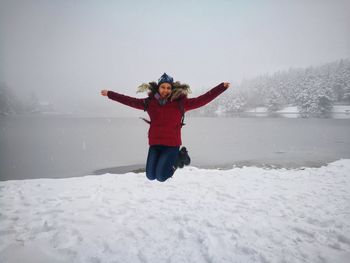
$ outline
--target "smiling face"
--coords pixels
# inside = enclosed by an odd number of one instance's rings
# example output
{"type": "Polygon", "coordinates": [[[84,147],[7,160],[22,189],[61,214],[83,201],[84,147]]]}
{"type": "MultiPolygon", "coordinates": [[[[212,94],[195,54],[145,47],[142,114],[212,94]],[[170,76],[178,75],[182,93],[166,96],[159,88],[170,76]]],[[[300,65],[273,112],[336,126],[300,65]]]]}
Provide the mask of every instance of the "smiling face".
{"type": "Polygon", "coordinates": [[[171,88],[171,84],[169,83],[163,83],[160,85],[158,90],[161,97],[164,98],[170,95],[171,91],[172,91],[171,88]]]}

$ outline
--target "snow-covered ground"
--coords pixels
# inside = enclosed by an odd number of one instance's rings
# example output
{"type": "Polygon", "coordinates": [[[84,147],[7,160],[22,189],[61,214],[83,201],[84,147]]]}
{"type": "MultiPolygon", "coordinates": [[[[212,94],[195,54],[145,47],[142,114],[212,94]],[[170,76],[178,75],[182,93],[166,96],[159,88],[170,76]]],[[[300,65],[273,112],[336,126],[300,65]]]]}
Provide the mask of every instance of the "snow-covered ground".
{"type": "Polygon", "coordinates": [[[266,169],[253,167],[233,168],[229,170],[207,170],[188,167],[177,171],[174,177],[164,183],[146,180],[144,173],[110,174],[63,179],[37,179],[0,182],[0,262],[161,262],[333,262],[350,262],[350,159],[336,161],[324,167],[289,170],[283,169],[266,169]]]}

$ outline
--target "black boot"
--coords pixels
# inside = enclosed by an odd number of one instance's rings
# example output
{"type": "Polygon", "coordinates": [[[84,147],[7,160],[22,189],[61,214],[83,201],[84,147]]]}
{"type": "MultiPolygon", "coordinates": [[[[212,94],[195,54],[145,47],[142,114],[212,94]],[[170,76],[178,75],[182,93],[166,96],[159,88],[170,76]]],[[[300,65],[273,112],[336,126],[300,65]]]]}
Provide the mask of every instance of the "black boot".
{"type": "Polygon", "coordinates": [[[175,163],[176,168],[182,168],[186,165],[189,165],[191,161],[187,151],[186,147],[182,147],[179,151],[178,157],[175,163]]]}
{"type": "Polygon", "coordinates": [[[182,147],[180,151],[181,158],[184,164],[184,165],[188,166],[190,164],[191,160],[188,154],[188,152],[186,148],[187,147],[182,147]]]}

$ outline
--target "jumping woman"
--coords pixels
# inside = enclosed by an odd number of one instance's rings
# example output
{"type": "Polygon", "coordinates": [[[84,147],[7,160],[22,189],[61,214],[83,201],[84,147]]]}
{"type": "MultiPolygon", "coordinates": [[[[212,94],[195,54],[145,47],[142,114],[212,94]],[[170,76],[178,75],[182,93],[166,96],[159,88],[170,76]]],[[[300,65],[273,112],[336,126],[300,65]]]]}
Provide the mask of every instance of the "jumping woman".
{"type": "Polygon", "coordinates": [[[181,168],[191,162],[185,147],[180,148],[182,143],[181,138],[181,129],[184,124],[184,113],[191,110],[201,107],[207,104],[227,89],[231,84],[227,82],[223,82],[202,95],[194,98],[188,98],[187,96],[190,91],[190,87],[186,84],[182,84],[178,81],[174,82],[172,77],[164,73],[159,79],[157,83],[155,82],[144,83],[138,87],[138,92],[148,91],[148,98],[137,98],[131,97],[109,90],[102,90],[101,95],[106,96],[110,99],[137,109],[147,111],[151,121],[144,119],[150,126],[148,133],[149,145],[146,167],[146,175],[149,180],[156,180],[163,182],[172,176],[177,168],[181,168]]]}

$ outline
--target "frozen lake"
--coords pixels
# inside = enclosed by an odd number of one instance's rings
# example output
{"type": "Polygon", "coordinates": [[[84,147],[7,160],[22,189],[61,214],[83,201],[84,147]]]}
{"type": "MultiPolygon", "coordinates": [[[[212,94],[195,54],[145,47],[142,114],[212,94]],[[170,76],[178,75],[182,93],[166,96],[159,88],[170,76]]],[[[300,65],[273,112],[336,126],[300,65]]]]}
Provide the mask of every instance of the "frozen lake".
{"type": "MultiPolygon", "coordinates": [[[[22,116],[0,117],[0,180],[39,178],[45,177],[58,178],[113,172],[124,172],[144,168],[148,150],[148,140],[147,136],[148,124],[137,118],[112,118],[57,116],[22,116]]],[[[194,118],[186,117],[186,124],[182,130],[182,137],[183,145],[187,147],[192,160],[191,165],[202,168],[231,168],[235,166],[273,166],[291,168],[306,166],[319,166],[343,158],[350,158],[350,119],[317,119],[285,118],[194,118]]]]}

